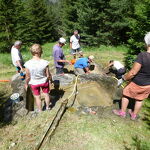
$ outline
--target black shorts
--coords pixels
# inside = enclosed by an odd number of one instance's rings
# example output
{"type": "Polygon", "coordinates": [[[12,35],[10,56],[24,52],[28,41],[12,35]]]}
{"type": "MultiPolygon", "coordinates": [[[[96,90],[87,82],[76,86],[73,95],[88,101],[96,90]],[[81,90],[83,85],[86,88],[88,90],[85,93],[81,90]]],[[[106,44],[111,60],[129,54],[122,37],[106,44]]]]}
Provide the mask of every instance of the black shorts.
{"type": "Polygon", "coordinates": [[[71,52],[73,54],[75,54],[83,51],[80,50],[80,48],[76,48],[78,49],[72,49],[71,52]]]}
{"type": "Polygon", "coordinates": [[[64,73],[64,69],[62,68],[56,67],[56,74],[63,74],[64,73]]]}

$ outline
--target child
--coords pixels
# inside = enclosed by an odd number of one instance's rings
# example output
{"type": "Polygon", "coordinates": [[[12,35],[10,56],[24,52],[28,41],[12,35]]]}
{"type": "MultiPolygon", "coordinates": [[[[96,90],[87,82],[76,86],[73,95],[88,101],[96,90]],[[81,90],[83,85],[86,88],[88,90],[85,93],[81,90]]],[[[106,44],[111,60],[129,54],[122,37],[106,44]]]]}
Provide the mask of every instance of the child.
{"type": "Polygon", "coordinates": [[[49,71],[49,67],[48,66],[49,62],[45,60],[41,59],[42,49],[40,45],[38,44],[33,44],[30,50],[33,56],[33,58],[25,63],[26,71],[26,89],[28,85],[29,84],[32,90],[33,94],[35,98],[36,103],[38,110],[38,112],[41,112],[42,110],[42,104],[40,96],[40,90],[42,89],[45,99],[46,106],[46,110],[50,109],[49,108],[50,101],[49,92],[49,80],[51,79],[51,75],[49,71]]]}

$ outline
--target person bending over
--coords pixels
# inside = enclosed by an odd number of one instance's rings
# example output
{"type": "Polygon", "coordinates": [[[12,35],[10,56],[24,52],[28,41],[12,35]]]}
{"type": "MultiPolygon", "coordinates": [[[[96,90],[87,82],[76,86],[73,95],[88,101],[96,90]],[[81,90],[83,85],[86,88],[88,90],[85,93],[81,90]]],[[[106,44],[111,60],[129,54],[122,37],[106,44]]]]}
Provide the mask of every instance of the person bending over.
{"type": "Polygon", "coordinates": [[[110,60],[109,62],[108,69],[109,67],[109,72],[107,72],[107,74],[111,72],[112,74],[113,72],[118,80],[118,86],[123,82],[122,77],[126,72],[126,69],[123,64],[122,64],[118,61],[114,60],[110,60]]]}
{"type": "Polygon", "coordinates": [[[77,75],[81,75],[86,73],[90,73],[89,69],[91,61],[92,62],[93,62],[94,56],[90,55],[92,56],[87,57],[89,58],[83,57],[84,58],[79,58],[74,65],[75,70],[75,74],[77,75]]]}

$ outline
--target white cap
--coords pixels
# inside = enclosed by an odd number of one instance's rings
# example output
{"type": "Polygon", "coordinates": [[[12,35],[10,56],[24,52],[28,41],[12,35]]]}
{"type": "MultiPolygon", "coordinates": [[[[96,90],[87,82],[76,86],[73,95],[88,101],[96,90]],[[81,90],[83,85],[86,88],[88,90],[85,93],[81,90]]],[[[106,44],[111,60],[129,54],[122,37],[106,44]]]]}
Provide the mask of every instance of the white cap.
{"type": "Polygon", "coordinates": [[[66,38],[65,40],[62,36],[59,40],[59,43],[65,44],[66,42],[66,38]]]}
{"type": "Polygon", "coordinates": [[[20,41],[16,41],[14,44],[14,46],[21,45],[23,43],[20,41]]]}
{"type": "Polygon", "coordinates": [[[150,32],[149,32],[145,35],[144,39],[147,46],[150,46],[150,32]]]}
{"type": "Polygon", "coordinates": [[[88,58],[91,60],[95,59],[94,58],[93,54],[92,56],[91,54],[88,58]]]}

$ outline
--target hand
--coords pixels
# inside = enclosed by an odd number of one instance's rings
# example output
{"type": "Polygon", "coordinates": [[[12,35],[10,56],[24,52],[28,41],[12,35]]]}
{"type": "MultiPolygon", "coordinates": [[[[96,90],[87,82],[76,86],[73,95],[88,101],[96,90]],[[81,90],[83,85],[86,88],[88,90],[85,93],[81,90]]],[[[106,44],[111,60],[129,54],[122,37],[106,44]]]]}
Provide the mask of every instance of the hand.
{"type": "Polygon", "coordinates": [[[25,89],[27,92],[28,85],[29,84],[25,84],[25,89]]]}
{"type": "Polygon", "coordinates": [[[73,64],[71,62],[67,60],[67,62],[70,66],[71,65],[73,64]]]}

